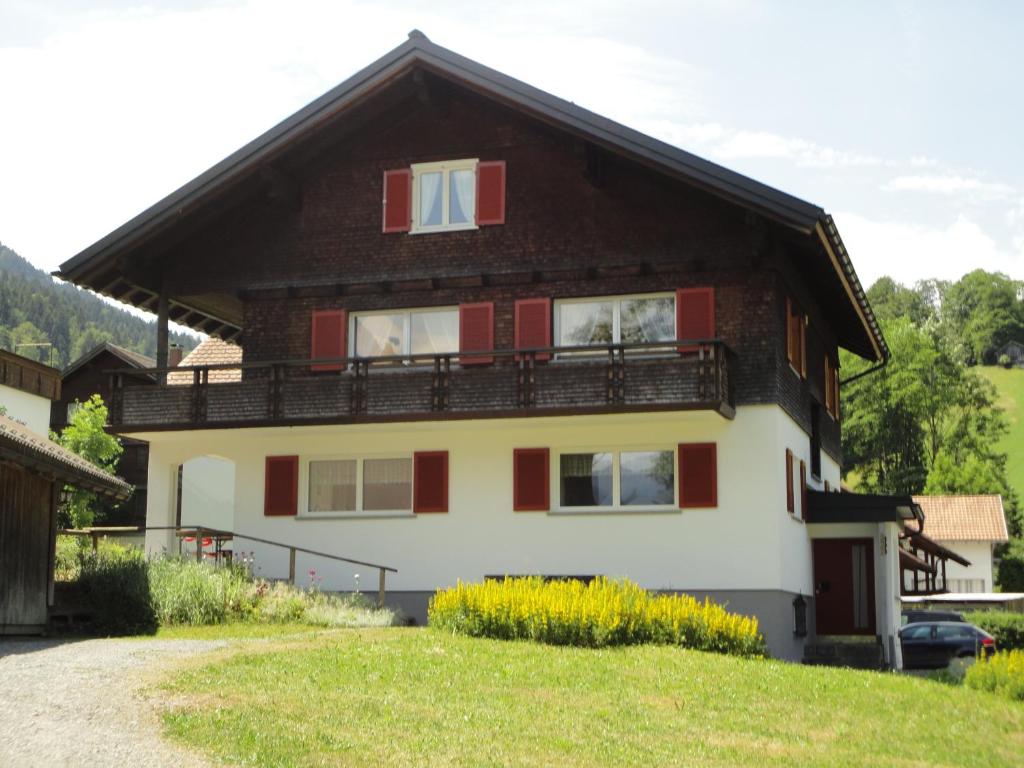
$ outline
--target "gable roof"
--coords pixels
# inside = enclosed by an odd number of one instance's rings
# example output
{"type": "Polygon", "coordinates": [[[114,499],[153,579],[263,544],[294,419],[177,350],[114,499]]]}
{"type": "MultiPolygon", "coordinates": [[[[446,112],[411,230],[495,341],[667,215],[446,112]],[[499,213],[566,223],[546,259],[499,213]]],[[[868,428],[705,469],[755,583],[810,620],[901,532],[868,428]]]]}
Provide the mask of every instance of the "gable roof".
{"type": "MultiPolygon", "coordinates": [[[[183,367],[198,366],[216,366],[228,364],[240,364],[242,360],[242,349],[237,345],[214,337],[210,337],[204,340],[178,364],[183,367]]],[[[241,381],[241,370],[236,368],[210,370],[208,374],[208,383],[229,383],[241,381]]],[[[167,385],[193,385],[193,371],[172,372],[167,375],[167,385]]]]}
{"type": "MultiPolygon", "coordinates": [[[[135,285],[94,283],[97,264],[119,257],[201,206],[204,200],[225,189],[243,175],[281,153],[289,144],[309,134],[349,107],[412,68],[419,66],[556,126],[741,205],[812,238],[821,245],[863,327],[866,343],[856,351],[879,360],[888,359],[888,348],[832,218],[822,208],[637,131],[487,67],[433,43],[415,29],[402,44],[72,258],[62,264],[56,275],[109,295],[150,308],[155,300],[153,292],[135,285]]],[[[196,307],[171,301],[177,322],[230,338],[236,337],[241,329],[196,307]],[[212,331],[206,322],[220,325],[212,331]]]]}
{"type": "Polygon", "coordinates": [[[0,457],[60,481],[122,501],[132,494],[133,487],[120,478],[105,472],[81,457],[8,417],[0,414],[0,457]]]}
{"type": "Polygon", "coordinates": [[[60,378],[65,379],[101,354],[106,352],[116,357],[129,367],[136,368],[153,368],[156,364],[154,359],[128,349],[109,342],[101,342],[85,353],[63,370],[60,378]]]}
{"type": "Polygon", "coordinates": [[[914,496],[914,500],[922,509],[925,515],[925,529],[931,539],[941,541],[977,541],[1004,542],[1009,539],[1001,495],[982,495],[914,496]]]}

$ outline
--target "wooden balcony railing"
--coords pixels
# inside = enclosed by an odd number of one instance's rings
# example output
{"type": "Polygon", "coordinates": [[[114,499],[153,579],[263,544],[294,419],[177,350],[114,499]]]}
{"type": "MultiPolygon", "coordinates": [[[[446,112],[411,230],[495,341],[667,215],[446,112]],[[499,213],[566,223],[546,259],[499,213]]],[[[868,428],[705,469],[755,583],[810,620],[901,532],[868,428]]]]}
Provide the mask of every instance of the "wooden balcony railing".
{"type": "Polygon", "coordinates": [[[123,432],[179,429],[560,415],[657,410],[711,409],[730,419],[735,415],[731,370],[734,354],[719,340],[681,340],[666,342],[500,350],[408,356],[269,361],[189,367],[111,370],[110,425],[123,432]],[[172,372],[191,374],[191,384],[143,384],[138,374],[154,374],[155,381],[172,372]],[[211,371],[240,371],[240,381],[211,383],[211,371]],[[312,366],[339,365],[338,371],[312,371],[312,366]],[[472,364],[486,357],[488,364],[472,364]]]}

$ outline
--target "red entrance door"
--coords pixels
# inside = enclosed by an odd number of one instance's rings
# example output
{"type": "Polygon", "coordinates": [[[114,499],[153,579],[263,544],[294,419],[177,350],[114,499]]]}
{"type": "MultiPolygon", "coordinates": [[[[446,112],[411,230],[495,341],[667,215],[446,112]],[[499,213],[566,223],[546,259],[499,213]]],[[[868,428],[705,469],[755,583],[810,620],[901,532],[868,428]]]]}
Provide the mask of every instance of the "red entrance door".
{"type": "Polygon", "coordinates": [[[859,634],[872,635],[876,633],[872,539],[818,539],[813,541],[813,565],[814,575],[816,630],[818,635],[850,635],[859,634]]]}

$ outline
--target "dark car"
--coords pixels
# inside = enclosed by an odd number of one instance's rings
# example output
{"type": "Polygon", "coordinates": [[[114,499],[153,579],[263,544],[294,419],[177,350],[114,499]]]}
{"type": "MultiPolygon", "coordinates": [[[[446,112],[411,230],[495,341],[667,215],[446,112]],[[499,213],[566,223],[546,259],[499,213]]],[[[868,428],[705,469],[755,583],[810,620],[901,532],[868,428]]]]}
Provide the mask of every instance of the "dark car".
{"type": "Polygon", "coordinates": [[[962,622],[928,622],[908,624],[900,630],[904,669],[943,669],[956,659],[990,656],[996,651],[994,638],[983,630],[973,625],[962,622]]]}
{"type": "Polygon", "coordinates": [[[904,610],[902,614],[902,624],[905,625],[913,623],[930,622],[965,622],[964,617],[959,613],[952,611],[928,610],[921,609],[917,610],[904,610]]]}

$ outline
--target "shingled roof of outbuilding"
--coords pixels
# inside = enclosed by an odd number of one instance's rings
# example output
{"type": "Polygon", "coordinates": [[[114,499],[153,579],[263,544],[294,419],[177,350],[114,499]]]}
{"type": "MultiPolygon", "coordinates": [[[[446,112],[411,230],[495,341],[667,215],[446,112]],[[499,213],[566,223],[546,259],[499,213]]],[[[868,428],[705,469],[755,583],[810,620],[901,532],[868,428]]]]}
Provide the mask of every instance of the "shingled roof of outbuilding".
{"type": "Polygon", "coordinates": [[[925,517],[925,530],[931,539],[941,541],[978,541],[1005,542],[1009,538],[1004,510],[1001,496],[997,494],[982,495],[914,496],[914,500],[923,510],[925,517]]]}
{"type": "Polygon", "coordinates": [[[4,459],[60,481],[119,500],[127,499],[133,491],[133,487],[120,478],[105,472],[86,460],[7,416],[0,415],[0,459],[4,459]]]}

